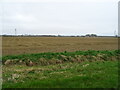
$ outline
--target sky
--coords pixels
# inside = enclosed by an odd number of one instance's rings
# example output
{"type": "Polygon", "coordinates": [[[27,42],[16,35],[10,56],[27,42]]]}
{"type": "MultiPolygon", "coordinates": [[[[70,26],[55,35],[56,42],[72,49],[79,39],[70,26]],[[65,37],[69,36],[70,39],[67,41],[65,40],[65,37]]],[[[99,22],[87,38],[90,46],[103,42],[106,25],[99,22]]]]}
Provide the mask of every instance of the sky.
{"type": "Polygon", "coordinates": [[[99,35],[113,35],[116,33],[117,35],[118,27],[118,1],[120,0],[1,0],[0,3],[0,29],[2,34],[10,34],[14,35],[15,33],[15,27],[17,31],[17,34],[21,35],[22,34],[31,34],[36,35],[34,34],[45,35],[80,35],[91,34],[91,33],[99,35]]]}

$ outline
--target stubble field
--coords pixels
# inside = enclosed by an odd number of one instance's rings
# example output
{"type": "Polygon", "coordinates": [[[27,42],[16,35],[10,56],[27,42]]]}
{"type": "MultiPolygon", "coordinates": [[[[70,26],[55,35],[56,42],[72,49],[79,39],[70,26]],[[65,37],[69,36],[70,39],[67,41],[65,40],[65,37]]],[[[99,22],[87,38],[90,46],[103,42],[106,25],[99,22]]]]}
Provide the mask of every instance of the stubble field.
{"type": "Polygon", "coordinates": [[[71,52],[82,50],[117,50],[118,48],[118,39],[113,37],[114,38],[110,37],[3,37],[2,40],[2,52],[3,56],[9,55],[24,54],[29,53],[27,54],[31,53],[35,53],[50,52],[62,52],[66,51],[71,52]]]}

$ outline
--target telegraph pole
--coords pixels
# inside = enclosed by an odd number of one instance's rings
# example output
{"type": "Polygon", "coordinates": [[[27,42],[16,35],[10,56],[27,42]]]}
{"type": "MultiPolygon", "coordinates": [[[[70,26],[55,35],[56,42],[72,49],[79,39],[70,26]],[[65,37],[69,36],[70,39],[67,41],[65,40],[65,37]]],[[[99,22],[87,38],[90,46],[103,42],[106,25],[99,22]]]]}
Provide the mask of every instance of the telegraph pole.
{"type": "Polygon", "coordinates": [[[115,37],[117,37],[117,33],[115,29],[114,33],[115,37]]]}
{"type": "Polygon", "coordinates": [[[17,29],[15,27],[15,36],[17,36],[17,29]]]}
{"type": "Polygon", "coordinates": [[[114,32],[114,36],[116,36],[116,29],[114,32]]]}

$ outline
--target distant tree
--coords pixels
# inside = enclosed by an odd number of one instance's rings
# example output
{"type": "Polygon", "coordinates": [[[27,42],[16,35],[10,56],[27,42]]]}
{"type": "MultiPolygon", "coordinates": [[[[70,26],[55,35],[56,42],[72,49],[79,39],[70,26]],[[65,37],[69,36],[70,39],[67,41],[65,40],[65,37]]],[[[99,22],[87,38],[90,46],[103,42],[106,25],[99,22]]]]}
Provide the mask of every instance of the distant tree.
{"type": "Polygon", "coordinates": [[[90,37],[91,35],[90,34],[86,34],[86,37],[90,37]]]}
{"type": "Polygon", "coordinates": [[[58,35],[58,37],[61,37],[61,35],[58,35]]]}
{"type": "Polygon", "coordinates": [[[95,34],[86,34],[86,37],[97,37],[97,35],[95,34]]]}
{"type": "Polygon", "coordinates": [[[95,34],[91,34],[91,37],[97,37],[97,35],[95,34]]]}

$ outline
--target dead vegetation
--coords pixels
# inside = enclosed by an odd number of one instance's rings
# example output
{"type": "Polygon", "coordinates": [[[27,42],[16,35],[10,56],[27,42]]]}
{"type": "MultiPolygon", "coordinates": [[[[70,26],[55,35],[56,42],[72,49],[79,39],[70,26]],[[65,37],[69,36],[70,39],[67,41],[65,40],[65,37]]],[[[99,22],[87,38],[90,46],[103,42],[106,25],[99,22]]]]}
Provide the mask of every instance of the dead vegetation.
{"type": "Polygon", "coordinates": [[[3,60],[3,65],[9,66],[10,65],[25,65],[30,67],[35,66],[39,66],[37,65],[44,66],[51,65],[62,64],[67,62],[76,63],[81,63],[85,61],[93,62],[94,61],[104,61],[102,62],[106,61],[110,61],[119,60],[119,52],[110,56],[107,54],[99,54],[99,53],[96,55],[75,55],[73,56],[67,55],[68,56],[64,55],[58,55],[57,54],[58,58],[54,56],[50,59],[42,58],[44,57],[37,59],[39,60],[34,60],[30,59],[24,60],[24,58],[19,60],[20,59],[13,59],[3,60]]]}

